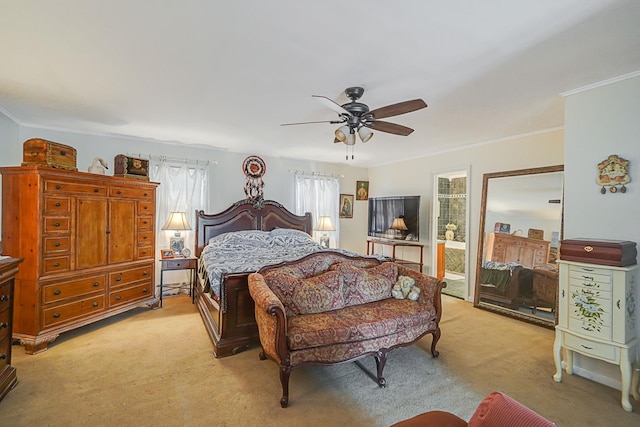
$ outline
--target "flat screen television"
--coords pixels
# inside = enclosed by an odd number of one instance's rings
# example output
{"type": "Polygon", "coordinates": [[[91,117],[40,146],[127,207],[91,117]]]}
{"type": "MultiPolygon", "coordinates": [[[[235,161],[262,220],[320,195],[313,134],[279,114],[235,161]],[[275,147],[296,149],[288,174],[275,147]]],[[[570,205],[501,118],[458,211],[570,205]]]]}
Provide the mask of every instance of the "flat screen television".
{"type": "Polygon", "coordinates": [[[399,239],[419,241],[419,218],[420,196],[393,196],[391,197],[381,197],[369,198],[368,211],[368,236],[373,237],[393,239],[399,239]],[[407,230],[399,230],[391,228],[395,218],[402,218],[406,226],[407,230]]]}

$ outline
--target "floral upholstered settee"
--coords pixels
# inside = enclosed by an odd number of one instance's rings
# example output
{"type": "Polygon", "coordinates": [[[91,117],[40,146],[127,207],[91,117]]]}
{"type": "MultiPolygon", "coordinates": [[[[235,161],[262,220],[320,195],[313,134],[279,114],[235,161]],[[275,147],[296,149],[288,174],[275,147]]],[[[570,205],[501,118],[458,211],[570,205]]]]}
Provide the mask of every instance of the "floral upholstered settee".
{"type": "Polygon", "coordinates": [[[382,262],[374,258],[354,257],[336,252],[324,251],[308,255],[298,260],[264,268],[248,277],[250,293],[255,302],[255,313],[262,349],[260,359],[270,358],[279,364],[283,395],[280,403],[283,408],[288,406],[288,385],[291,368],[307,364],[331,364],[354,360],[372,354],[376,361],[378,386],[383,387],[387,384],[382,375],[388,352],[397,347],[410,345],[426,334],[432,334],[431,354],[437,358],[436,344],[440,337],[441,291],[447,284],[436,279],[392,262],[382,262]],[[415,299],[392,297],[392,289],[400,277],[402,281],[409,276],[417,289],[413,290],[415,299]]]}

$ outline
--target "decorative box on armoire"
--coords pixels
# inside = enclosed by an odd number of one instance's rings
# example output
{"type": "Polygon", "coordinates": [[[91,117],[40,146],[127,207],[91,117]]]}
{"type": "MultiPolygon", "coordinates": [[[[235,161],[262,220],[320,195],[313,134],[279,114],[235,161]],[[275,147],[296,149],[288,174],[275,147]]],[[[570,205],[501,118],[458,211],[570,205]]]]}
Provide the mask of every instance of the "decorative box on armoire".
{"type": "Polygon", "coordinates": [[[554,348],[554,357],[556,368],[554,380],[560,382],[562,378],[562,368],[566,368],[568,374],[573,374],[573,357],[576,352],[584,356],[605,361],[619,366],[621,373],[621,404],[626,411],[632,411],[629,395],[631,391],[636,400],[640,400],[638,372],[633,369],[637,358],[636,304],[635,300],[638,270],[635,254],[635,245],[630,242],[603,241],[580,239],[560,242],[558,316],[554,348]],[[563,362],[561,351],[564,346],[566,359],[563,362]],[[566,259],[577,259],[591,261],[581,262],[566,259]],[[634,253],[633,258],[626,255],[629,251],[634,253]],[[581,245],[582,251],[575,249],[581,245]]]}
{"type": "Polygon", "coordinates": [[[4,252],[24,259],[15,281],[15,295],[13,339],[19,339],[28,354],[40,353],[61,333],[131,309],[144,304],[156,305],[154,273],[155,247],[155,197],[156,183],[51,168],[43,166],[0,167],[2,178],[2,240],[4,252]]]}
{"type": "Polygon", "coordinates": [[[15,276],[18,271],[18,266],[23,259],[9,258],[0,259],[0,401],[14,387],[17,381],[16,369],[11,366],[13,304],[14,296],[14,284],[15,276]]]}

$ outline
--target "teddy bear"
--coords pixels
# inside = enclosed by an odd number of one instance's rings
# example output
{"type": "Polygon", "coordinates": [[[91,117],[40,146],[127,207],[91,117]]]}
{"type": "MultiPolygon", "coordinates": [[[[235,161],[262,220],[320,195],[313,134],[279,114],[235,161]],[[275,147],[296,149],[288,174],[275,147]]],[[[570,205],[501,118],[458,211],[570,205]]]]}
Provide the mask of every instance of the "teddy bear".
{"type": "Polygon", "coordinates": [[[420,292],[420,288],[415,285],[415,280],[411,277],[399,275],[397,281],[392,289],[392,296],[397,299],[408,299],[414,301],[418,299],[420,292]]]}

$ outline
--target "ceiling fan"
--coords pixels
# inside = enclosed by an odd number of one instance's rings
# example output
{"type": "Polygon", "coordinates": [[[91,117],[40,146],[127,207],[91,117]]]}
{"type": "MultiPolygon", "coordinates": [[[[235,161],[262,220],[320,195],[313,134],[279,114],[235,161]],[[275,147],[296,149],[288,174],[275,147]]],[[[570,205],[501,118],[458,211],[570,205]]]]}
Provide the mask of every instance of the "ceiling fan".
{"type": "Polygon", "coordinates": [[[426,103],[421,99],[416,99],[389,105],[372,110],[365,104],[357,102],[365,92],[363,87],[350,87],[345,90],[345,94],[352,101],[342,105],[338,104],[326,96],[316,95],[311,95],[329,108],[338,113],[338,119],[329,121],[317,121],[281,124],[283,126],[320,123],[342,124],[339,128],[335,130],[335,136],[334,143],[342,142],[348,146],[355,144],[355,134],[357,133],[363,143],[369,141],[373,135],[372,129],[383,132],[398,135],[407,136],[415,130],[402,125],[379,120],[385,118],[408,113],[427,107],[426,103]]]}

